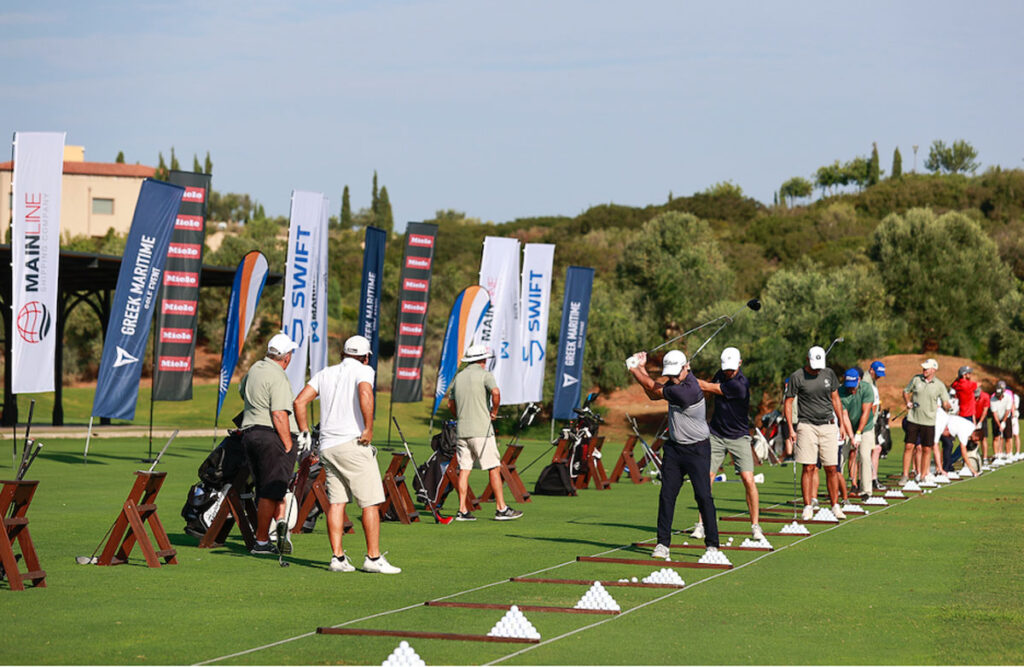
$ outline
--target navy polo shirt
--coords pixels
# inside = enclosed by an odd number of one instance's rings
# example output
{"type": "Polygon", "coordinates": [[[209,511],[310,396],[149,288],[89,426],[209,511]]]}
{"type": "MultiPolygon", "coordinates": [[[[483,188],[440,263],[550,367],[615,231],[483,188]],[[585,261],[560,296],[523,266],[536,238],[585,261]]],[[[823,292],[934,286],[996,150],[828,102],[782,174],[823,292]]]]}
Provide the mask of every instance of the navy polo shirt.
{"type": "Polygon", "coordinates": [[[712,379],[712,383],[719,384],[722,394],[715,396],[715,409],[710,424],[710,432],[719,437],[731,439],[743,438],[749,436],[749,405],[750,401],[749,386],[749,381],[743,374],[741,370],[737,370],[731,379],[725,377],[725,372],[720,370],[712,379]]]}

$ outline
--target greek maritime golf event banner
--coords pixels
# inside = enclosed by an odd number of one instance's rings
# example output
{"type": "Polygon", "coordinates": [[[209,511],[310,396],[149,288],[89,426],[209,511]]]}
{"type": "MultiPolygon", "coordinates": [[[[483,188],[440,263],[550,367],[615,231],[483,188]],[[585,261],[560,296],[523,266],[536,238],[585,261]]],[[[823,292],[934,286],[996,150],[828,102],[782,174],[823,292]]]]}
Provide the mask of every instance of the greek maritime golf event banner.
{"type": "Polygon", "coordinates": [[[409,222],[406,229],[405,245],[399,285],[395,364],[392,391],[392,402],[419,402],[422,398],[422,366],[433,259],[437,228],[434,224],[409,222]]]}
{"type": "Polygon", "coordinates": [[[370,341],[372,354],[369,365],[376,371],[378,363],[379,349],[379,317],[387,232],[379,228],[368,226],[365,231],[365,244],[359,310],[358,333],[370,341]]]}
{"type": "Polygon", "coordinates": [[[553,418],[566,420],[574,417],[573,409],[579,405],[581,390],[585,341],[594,270],[592,268],[571,266],[567,267],[560,334],[560,343],[555,383],[555,391],[553,403],[553,418]]]}
{"type": "Polygon", "coordinates": [[[123,255],[106,334],[92,412],[93,416],[130,420],[134,419],[139,383],[148,335],[174,225],[185,188],[147,178],[142,184],[123,255]]]}
{"type": "Polygon", "coordinates": [[[156,333],[153,376],[153,400],[162,401],[191,400],[196,327],[198,315],[198,301],[205,229],[205,213],[210,181],[210,175],[172,170],[168,182],[184,187],[185,191],[175,222],[156,312],[156,333]]]}
{"type": "Polygon", "coordinates": [[[53,392],[57,309],[61,190],[65,133],[17,132],[14,141],[13,203],[12,232],[12,308],[15,321],[11,333],[12,393],[53,392]]]}

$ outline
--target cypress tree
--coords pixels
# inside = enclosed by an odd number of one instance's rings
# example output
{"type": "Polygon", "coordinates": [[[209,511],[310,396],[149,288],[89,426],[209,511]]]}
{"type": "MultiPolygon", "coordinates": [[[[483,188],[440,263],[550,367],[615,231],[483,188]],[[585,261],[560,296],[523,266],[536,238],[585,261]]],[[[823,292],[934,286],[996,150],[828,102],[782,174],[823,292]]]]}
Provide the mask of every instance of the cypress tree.
{"type": "Polygon", "coordinates": [[[345,185],[343,190],[341,210],[340,221],[341,227],[344,229],[351,229],[353,225],[350,198],[349,186],[345,185]]]}
{"type": "Polygon", "coordinates": [[[897,146],[894,151],[892,162],[891,177],[894,178],[900,178],[902,174],[902,160],[900,151],[897,146]]]}
{"type": "Polygon", "coordinates": [[[171,156],[170,161],[170,170],[180,170],[180,163],[176,157],[174,148],[172,145],[170,156],[171,156]]]}
{"type": "Polygon", "coordinates": [[[868,166],[868,172],[867,185],[869,186],[877,184],[880,179],[880,172],[879,157],[877,147],[877,143],[873,142],[873,146],[871,155],[868,166]]]}
{"type": "Polygon", "coordinates": [[[393,220],[393,216],[388,194],[385,186],[380,189],[378,205],[379,210],[376,216],[377,226],[389,233],[393,230],[394,226],[393,220]]]}
{"type": "Polygon", "coordinates": [[[125,162],[125,157],[123,151],[119,151],[115,160],[116,163],[120,164],[124,164],[125,162]]]}
{"type": "Polygon", "coordinates": [[[194,159],[193,172],[199,174],[203,173],[202,167],[199,162],[198,158],[196,154],[194,154],[194,159]]]}
{"type": "Polygon", "coordinates": [[[203,173],[208,174],[212,174],[212,163],[209,151],[207,151],[205,159],[204,168],[203,173]]]}
{"type": "Polygon", "coordinates": [[[166,181],[169,175],[167,166],[162,152],[158,152],[158,166],[153,177],[158,180],[162,180],[166,181]]]}
{"type": "Polygon", "coordinates": [[[374,214],[378,213],[379,202],[378,183],[378,178],[377,171],[374,170],[372,185],[371,210],[374,214]]]}

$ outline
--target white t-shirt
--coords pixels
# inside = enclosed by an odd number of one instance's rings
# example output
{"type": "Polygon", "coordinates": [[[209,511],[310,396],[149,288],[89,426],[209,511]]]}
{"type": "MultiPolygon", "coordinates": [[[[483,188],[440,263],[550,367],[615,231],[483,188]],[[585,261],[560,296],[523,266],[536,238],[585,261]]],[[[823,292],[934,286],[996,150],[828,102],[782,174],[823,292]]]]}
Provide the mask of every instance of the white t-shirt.
{"type": "Polygon", "coordinates": [[[375,373],[372,367],[352,358],[346,358],[339,364],[325,368],[312,377],[307,384],[318,392],[321,409],[320,426],[320,449],[322,450],[359,438],[365,426],[359,402],[358,385],[365,382],[372,388],[374,384],[375,373]]]}
{"type": "Polygon", "coordinates": [[[1004,391],[1003,395],[1001,399],[997,399],[994,394],[991,399],[990,412],[997,421],[1002,421],[1013,408],[1013,400],[1009,391],[1004,391]]]}

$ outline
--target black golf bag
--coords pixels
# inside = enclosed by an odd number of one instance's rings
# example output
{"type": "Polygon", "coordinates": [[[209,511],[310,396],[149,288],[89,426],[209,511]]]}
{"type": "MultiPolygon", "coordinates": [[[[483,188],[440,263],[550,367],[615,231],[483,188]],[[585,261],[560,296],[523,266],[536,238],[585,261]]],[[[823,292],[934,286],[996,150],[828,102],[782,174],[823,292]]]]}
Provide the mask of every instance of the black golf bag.
{"type": "Polygon", "coordinates": [[[456,452],[456,420],[449,420],[443,424],[440,432],[433,436],[431,440],[431,446],[434,452],[426,462],[418,467],[418,475],[414,477],[412,484],[414,492],[418,500],[425,505],[431,504],[437,508],[442,507],[447,496],[452,490],[451,486],[445,484],[445,472],[456,452]],[[419,483],[422,478],[423,484],[419,483]]]}
{"type": "Polygon", "coordinates": [[[890,415],[890,411],[886,409],[881,409],[877,417],[875,424],[876,445],[881,447],[880,458],[886,458],[892,447],[892,442],[889,425],[890,415]]]}
{"type": "Polygon", "coordinates": [[[533,494],[538,495],[548,495],[567,496],[576,495],[576,491],[569,473],[569,466],[562,462],[554,462],[545,467],[541,472],[536,482],[533,494]]]}
{"type": "MultiPolygon", "coordinates": [[[[238,474],[241,467],[248,465],[242,445],[241,431],[231,430],[221,442],[198,467],[199,482],[190,488],[181,514],[186,523],[184,530],[187,534],[200,538],[204,536],[224,499],[228,486],[238,474]]],[[[242,494],[252,491],[249,489],[242,489],[242,494]]]]}

